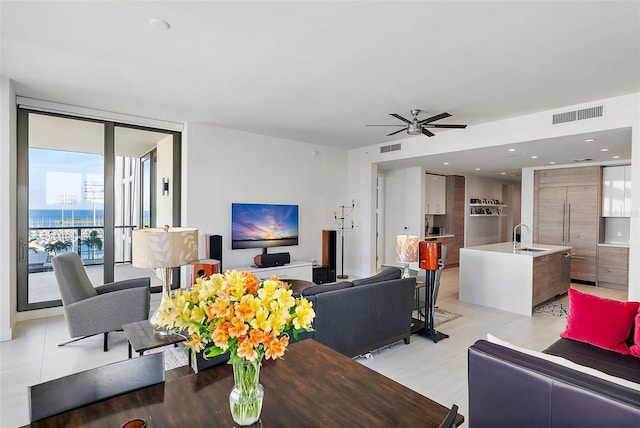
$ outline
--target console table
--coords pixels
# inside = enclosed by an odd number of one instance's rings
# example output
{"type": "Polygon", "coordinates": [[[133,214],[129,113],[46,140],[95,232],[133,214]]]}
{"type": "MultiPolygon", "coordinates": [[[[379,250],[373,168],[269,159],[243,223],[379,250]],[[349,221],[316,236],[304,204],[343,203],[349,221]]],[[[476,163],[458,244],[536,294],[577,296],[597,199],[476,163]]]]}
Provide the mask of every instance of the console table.
{"type": "Polygon", "coordinates": [[[255,266],[243,266],[231,268],[240,271],[245,271],[255,273],[260,278],[268,278],[274,275],[278,276],[281,280],[285,281],[288,279],[297,279],[301,280],[312,281],[313,276],[312,271],[312,263],[303,261],[292,261],[291,263],[281,266],[263,268],[259,268],[255,266]]]}

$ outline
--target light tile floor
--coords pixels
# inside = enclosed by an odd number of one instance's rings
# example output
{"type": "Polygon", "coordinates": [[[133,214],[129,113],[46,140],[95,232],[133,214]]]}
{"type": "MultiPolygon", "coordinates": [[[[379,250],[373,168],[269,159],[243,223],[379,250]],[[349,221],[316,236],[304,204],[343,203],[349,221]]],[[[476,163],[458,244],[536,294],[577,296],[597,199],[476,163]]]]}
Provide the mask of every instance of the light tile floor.
{"type": "MultiPolygon", "coordinates": [[[[565,320],[544,314],[534,314],[531,318],[466,303],[458,301],[458,270],[454,268],[444,270],[437,305],[443,309],[464,315],[459,319],[443,324],[439,329],[451,337],[436,344],[428,339],[414,335],[409,346],[401,342],[371,353],[372,358],[358,358],[357,361],[448,407],[453,403],[458,404],[463,415],[468,414],[466,349],[472,344],[490,333],[515,344],[540,351],[555,341],[564,327],[565,320]]],[[[69,339],[63,316],[20,322],[17,326],[14,340],[0,343],[0,428],[13,427],[29,424],[27,386],[128,358],[125,334],[118,332],[110,334],[110,350],[106,353],[102,352],[102,336],[96,336],[60,348],[57,344],[69,339]]],[[[626,301],[626,292],[608,289],[577,285],[578,289],[586,289],[590,293],[626,301]]],[[[158,306],[160,296],[155,293],[152,297],[152,309],[158,306]]],[[[566,296],[559,301],[567,302],[566,296]]]]}

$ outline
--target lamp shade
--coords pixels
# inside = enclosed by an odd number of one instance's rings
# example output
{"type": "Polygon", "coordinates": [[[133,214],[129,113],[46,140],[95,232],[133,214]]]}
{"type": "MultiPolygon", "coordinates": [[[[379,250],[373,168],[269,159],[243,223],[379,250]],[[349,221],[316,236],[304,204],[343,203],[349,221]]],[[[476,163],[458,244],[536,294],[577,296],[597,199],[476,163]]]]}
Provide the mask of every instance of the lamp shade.
{"type": "Polygon", "coordinates": [[[132,248],[133,255],[132,260],[132,264],[137,267],[152,268],[168,268],[177,267],[189,264],[198,259],[198,231],[194,228],[167,227],[163,228],[146,228],[133,230],[132,235],[132,248]]]}
{"type": "Polygon", "coordinates": [[[412,263],[418,261],[418,250],[419,238],[416,236],[402,235],[397,236],[396,255],[396,261],[403,263],[412,263]]]}

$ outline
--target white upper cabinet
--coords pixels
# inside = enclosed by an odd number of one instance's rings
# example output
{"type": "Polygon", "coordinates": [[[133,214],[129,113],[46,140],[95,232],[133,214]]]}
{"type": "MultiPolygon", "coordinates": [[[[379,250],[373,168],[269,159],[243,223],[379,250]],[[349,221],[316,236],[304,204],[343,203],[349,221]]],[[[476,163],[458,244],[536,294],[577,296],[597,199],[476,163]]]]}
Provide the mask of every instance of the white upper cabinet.
{"type": "Polygon", "coordinates": [[[430,174],[426,174],[425,177],[426,205],[425,210],[425,214],[445,214],[446,196],[446,177],[444,176],[430,174]]]}
{"type": "Polygon", "coordinates": [[[602,209],[602,217],[630,217],[631,203],[631,166],[617,166],[613,167],[603,167],[603,181],[602,194],[603,198],[602,209]]]}

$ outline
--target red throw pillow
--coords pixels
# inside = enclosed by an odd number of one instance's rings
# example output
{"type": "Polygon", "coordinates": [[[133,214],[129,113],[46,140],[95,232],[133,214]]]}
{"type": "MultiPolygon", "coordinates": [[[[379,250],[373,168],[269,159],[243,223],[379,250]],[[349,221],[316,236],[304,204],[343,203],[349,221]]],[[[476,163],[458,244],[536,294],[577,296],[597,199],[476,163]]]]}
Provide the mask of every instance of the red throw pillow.
{"type": "Polygon", "coordinates": [[[635,329],[633,339],[634,345],[630,346],[630,351],[631,355],[638,357],[640,357],[640,312],[638,312],[635,317],[635,329]]]}
{"type": "Polygon", "coordinates": [[[622,302],[583,293],[574,289],[569,289],[569,311],[565,330],[559,336],[583,342],[626,355],[630,353],[629,347],[626,342],[630,336],[631,329],[640,303],[636,302],[622,302]]]}

